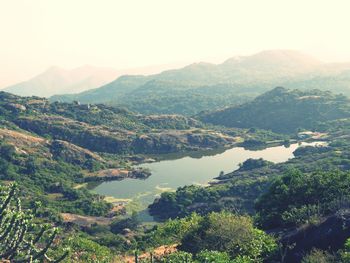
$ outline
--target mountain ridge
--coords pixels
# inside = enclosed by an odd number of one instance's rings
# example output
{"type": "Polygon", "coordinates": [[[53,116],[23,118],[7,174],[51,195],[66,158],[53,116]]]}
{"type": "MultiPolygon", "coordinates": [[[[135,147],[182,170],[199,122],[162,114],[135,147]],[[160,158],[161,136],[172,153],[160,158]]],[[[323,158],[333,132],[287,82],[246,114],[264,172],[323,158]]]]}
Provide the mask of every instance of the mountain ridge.
{"type": "Polygon", "coordinates": [[[229,59],[220,64],[216,64],[201,62],[188,65],[182,68],[164,71],[160,73],[146,76],[140,75],[122,76],[111,82],[99,88],[72,95],[52,96],[51,101],[79,101],[83,103],[107,103],[117,105],[122,105],[140,113],[153,114],[165,114],[172,113],[190,115],[196,114],[203,110],[214,110],[224,106],[229,106],[244,102],[268,90],[282,82],[291,80],[302,72],[309,72],[313,67],[320,66],[322,62],[296,51],[276,50],[278,51],[265,51],[249,56],[229,59]],[[171,102],[171,111],[167,108],[171,102]],[[255,59],[259,63],[254,63],[255,59]]]}

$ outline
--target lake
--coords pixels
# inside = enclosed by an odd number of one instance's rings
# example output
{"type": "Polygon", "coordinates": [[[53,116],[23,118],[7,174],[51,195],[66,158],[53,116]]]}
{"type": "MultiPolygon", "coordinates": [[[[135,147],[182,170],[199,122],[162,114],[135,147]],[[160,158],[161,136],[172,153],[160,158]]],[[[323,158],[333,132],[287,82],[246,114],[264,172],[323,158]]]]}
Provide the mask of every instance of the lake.
{"type": "Polygon", "coordinates": [[[227,173],[237,169],[241,163],[250,158],[256,159],[261,158],[275,163],[284,162],[294,157],[293,153],[298,147],[308,145],[325,144],[321,142],[306,143],[304,142],[300,144],[292,144],[288,147],[282,146],[277,146],[268,148],[261,150],[247,150],[241,147],[235,147],[217,154],[195,158],[188,156],[173,160],[164,160],[152,163],[142,164],[141,167],[149,168],[153,174],[145,180],[127,178],[121,181],[114,181],[104,182],[97,186],[94,191],[99,194],[114,197],[116,201],[133,203],[138,204],[139,208],[146,208],[158,196],[164,191],[170,191],[182,186],[194,184],[199,185],[205,185],[219,175],[221,171],[227,173]]]}

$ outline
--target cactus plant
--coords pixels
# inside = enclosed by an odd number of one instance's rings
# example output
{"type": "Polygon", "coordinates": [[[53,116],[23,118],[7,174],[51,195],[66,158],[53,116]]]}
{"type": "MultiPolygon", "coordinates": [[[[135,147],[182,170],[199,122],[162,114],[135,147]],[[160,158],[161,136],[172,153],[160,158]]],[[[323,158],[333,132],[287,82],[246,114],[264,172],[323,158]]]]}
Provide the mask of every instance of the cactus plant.
{"type": "Polygon", "coordinates": [[[66,257],[67,253],[61,256],[57,259],[52,259],[48,257],[47,253],[56,238],[58,232],[58,228],[50,228],[47,226],[41,226],[39,231],[36,230],[38,226],[32,223],[34,216],[32,212],[27,210],[23,211],[20,198],[18,196],[18,185],[15,183],[7,187],[0,187],[0,260],[7,260],[15,263],[38,262],[60,262],[66,257]]]}

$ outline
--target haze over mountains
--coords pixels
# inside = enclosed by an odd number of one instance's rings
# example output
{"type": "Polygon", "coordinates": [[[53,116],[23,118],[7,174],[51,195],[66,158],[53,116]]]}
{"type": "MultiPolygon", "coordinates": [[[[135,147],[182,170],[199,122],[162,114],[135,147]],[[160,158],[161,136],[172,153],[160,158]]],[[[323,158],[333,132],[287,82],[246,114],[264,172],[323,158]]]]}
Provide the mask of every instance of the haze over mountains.
{"type": "Polygon", "coordinates": [[[98,67],[87,65],[85,65],[80,67],[68,70],[60,67],[54,66],[51,67],[42,73],[28,80],[10,86],[5,88],[4,91],[23,96],[32,96],[49,97],[58,94],[69,94],[78,93],[95,88],[97,88],[114,80],[118,77],[125,74],[150,74],[161,71],[161,68],[167,67],[167,65],[157,66],[153,66],[120,70],[110,68],[98,67]]]}
{"type": "Polygon", "coordinates": [[[24,96],[31,95],[46,97],[56,94],[68,93],[78,93],[89,89],[98,87],[112,81],[120,75],[117,71],[113,69],[93,67],[94,66],[84,66],[69,70],[54,66],[42,73],[28,80],[11,86],[4,89],[4,91],[24,96]]]}
{"type": "Polygon", "coordinates": [[[99,88],[72,95],[53,96],[51,100],[65,101],[69,102],[75,100],[85,103],[106,103],[114,105],[122,105],[132,110],[146,114],[171,113],[190,115],[196,114],[201,111],[214,110],[227,106],[237,105],[250,100],[266,91],[278,86],[283,86],[287,88],[299,88],[304,89],[315,88],[334,91],[341,93],[350,94],[350,64],[324,63],[312,57],[294,50],[268,50],[249,56],[240,56],[231,58],[220,64],[200,63],[195,63],[179,69],[165,71],[159,74],[144,76],[122,76],[114,81],[99,88]]]}
{"type": "Polygon", "coordinates": [[[85,103],[104,103],[115,105],[124,106],[132,110],[146,114],[171,113],[190,115],[196,114],[201,111],[214,110],[243,103],[252,99],[266,91],[278,86],[289,88],[330,90],[339,93],[350,94],[350,63],[324,63],[308,55],[292,50],[268,50],[249,56],[239,56],[228,59],[220,64],[202,63],[195,63],[179,69],[174,69],[151,75],[130,75],[134,73],[143,71],[119,71],[85,66],[70,71],[57,68],[52,68],[28,81],[6,88],[5,91],[21,95],[34,95],[48,97],[58,94],[64,94],[51,97],[52,101],[62,101],[69,102],[75,100],[85,103]]]}

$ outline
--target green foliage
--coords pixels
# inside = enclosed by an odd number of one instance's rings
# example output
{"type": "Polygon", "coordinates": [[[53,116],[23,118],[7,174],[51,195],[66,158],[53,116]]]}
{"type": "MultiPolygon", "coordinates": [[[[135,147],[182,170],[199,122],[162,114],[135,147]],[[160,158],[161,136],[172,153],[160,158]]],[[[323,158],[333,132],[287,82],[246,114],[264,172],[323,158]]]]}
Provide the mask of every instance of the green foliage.
{"type": "Polygon", "coordinates": [[[145,235],[143,242],[145,245],[155,247],[166,244],[169,245],[179,243],[186,234],[193,229],[197,228],[202,219],[198,214],[193,213],[190,216],[179,219],[171,219],[162,224],[159,225],[154,229],[145,235]]]}
{"type": "Polygon", "coordinates": [[[251,170],[257,168],[259,168],[270,165],[273,163],[268,161],[261,159],[263,158],[255,159],[250,158],[246,160],[241,164],[239,166],[240,168],[238,169],[243,170],[251,170]]]}
{"type": "Polygon", "coordinates": [[[136,229],[140,223],[136,212],[133,212],[131,217],[119,220],[113,222],[110,227],[112,232],[116,234],[120,233],[125,229],[136,230],[136,229]]]}
{"type": "MultiPolygon", "coordinates": [[[[331,148],[330,147],[320,146],[315,146],[317,147],[311,146],[303,146],[305,147],[300,147],[296,149],[293,153],[296,156],[311,155],[313,154],[324,153],[331,150],[331,148]]],[[[339,144],[338,145],[339,147],[339,144]]]]}
{"type": "Polygon", "coordinates": [[[228,108],[214,112],[201,114],[198,116],[202,121],[218,125],[223,125],[229,127],[249,128],[254,127],[284,133],[291,133],[296,132],[299,128],[310,129],[314,128],[321,122],[337,119],[347,118],[350,117],[350,104],[348,99],[342,96],[333,95],[329,92],[317,90],[308,91],[290,90],[278,87],[257,97],[254,101],[241,105],[228,108]]]}
{"type": "Polygon", "coordinates": [[[201,128],[206,127],[202,123],[192,118],[176,115],[155,115],[147,116],[134,113],[123,108],[108,106],[102,104],[94,105],[76,103],[49,103],[47,100],[33,97],[20,97],[0,92],[0,116],[13,125],[25,130],[43,137],[54,140],[51,149],[55,158],[78,165],[85,169],[93,170],[98,168],[101,162],[94,162],[91,158],[92,154],[87,152],[86,149],[96,152],[113,154],[148,153],[164,153],[194,150],[200,148],[216,148],[233,142],[225,137],[201,128]],[[192,128],[198,128],[196,136],[192,132],[192,128]],[[18,111],[13,105],[22,109],[18,111]],[[86,159],[85,154],[91,157],[86,159]],[[77,145],[85,149],[77,148],[77,145]]]}
{"type": "Polygon", "coordinates": [[[191,116],[204,110],[212,110],[231,105],[246,102],[258,93],[253,89],[246,89],[230,83],[207,85],[207,82],[196,85],[181,82],[177,79],[173,81],[150,79],[150,77],[132,76],[124,76],[109,84],[100,89],[84,92],[80,94],[74,95],[52,96],[51,101],[66,101],[70,102],[77,100],[86,103],[102,103],[123,106],[131,110],[146,114],[179,114],[191,116]]]}
{"type": "Polygon", "coordinates": [[[190,214],[186,207],[196,202],[213,202],[220,197],[216,189],[206,189],[202,187],[192,185],[178,188],[175,192],[165,192],[161,194],[161,198],[150,205],[150,212],[157,216],[161,218],[175,218],[179,216],[185,216],[190,214]]]}
{"type": "Polygon", "coordinates": [[[349,200],[350,174],[338,171],[326,172],[314,172],[309,174],[305,174],[299,171],[295,170],[287,173],[274,181],[269,189],[265,194],[261,196],[256,205],[258,213],[257,219],[260,224],[266,228],[295,225],[312,221],[315,216],[325,215],[337,210],[349,200]]]}
{"type": "Polygon", "coordinates": [[[197,258],[198,262],[219,263],[227,263],[232,261],[230,261],[230,257],[226,252],[222,252],[205,250],[200,252],[196,255],[196,260],[197,258]]]}
{"type": "Polygon", "coordinates": [[[230,262],[232,263],[254,263],[256,262],[247,256],[239,256],[237,257],[230,262]]]}
{"type": "Polygon", "coordinates": [[[344,248],[341,250],[339,252],[341,260],[342,263],[349,263],[350,261],[350,239],[347,239],[344,245],[344,248]]]}
{"type": "Polygon", "coordinates": [[[0,141],[0,156],[3,158],[8,161],[11,161],[15,154],[15,147],[11,146],[13,145],[5,144],[4,142],[0,141]]]}
{"type": "Polygon", "coordinates": [[[251,219],[246,216],[239,216],[225,212],[220,213],[212,213],[204,217],[199,226],[199,227],[193,229],[184,236],[181,243],[181,249],[196,254],[204,250],[213,250],[228,253],[232,259],[233,259],[239,256],[245,256],[255,262],[261,262],[268,257],[275,251],[277,247],[274,239],[262,231],[255,228],[251,219]]]}
{"type": "Polygon", "coordinates": [[[13,151],[13,146],[2,142],[0,149],[5,149],[8,154],[0,155],[0,180],[14,181],[18,182],[20,190],[20,195],[26,195],[25,206],[34,199],[46,204],[45,209],[50,210],[51,215],[62,211],[80,214],[95,215],[97,216],[105,214],[110,210],[111,204],[102,201],[98,196],[85,189],[73,189],[74,183],[80,183],[82,177],[81,168],[59,160],[52,160],[43,156],[39,156],[40,152],[30,155],[17,153],[13,151]],[[52,198],[49,196],[56,196],[58,197],[52,198]]]}
{"type": "Polygon", "coordinates": [[[71,252],[65,260],[64,262],[90,263],[100,262],[101,263],[108,263],[113,261],[113,255],[107,247],[102,246],[95,242],[83,237],[77,236],[75,237],[68,238],[62,242],[62,246],[63,245],[70,247],[71,252]]]}
{"type": "Polygon", "coordinates": [[[172,263],[180,263],[192,262],[192,254],[181,251],[179,251],[174,253],[173,253],[164,257],[163,260],[161,258],[161,262],[172,263]]]}
{"type": "MultiPolygon", "coordinates": [[[[328,252],[317,249],[312,249],[311,252],[302,259],[302,263],[334,263],[338,262],[336,259],[336,257],[329,253],[328,252]]],[[[343,261],[343,260],[340,262],[345,263],[348,261],[343,261]]]]}
{"type": "Polygon", "coordinates": [[[22,210],[21,202],[17,193],[18,189],[16,184],[11,185],[13,186],[7,187],[0,186],[0,260],[8,260],[15,263],[18,262],[60,262],[67,256],[67,252],[62,254],[55,260],[50,258],[47,253],[52,248],[58,232],[58,229],[48,225],[44,226],[39,226],[38,224],[34,224],[34,212],[29,210],[22,210]]]}

